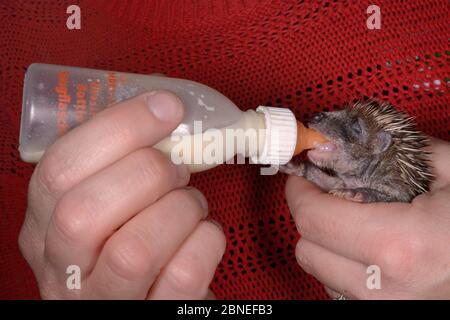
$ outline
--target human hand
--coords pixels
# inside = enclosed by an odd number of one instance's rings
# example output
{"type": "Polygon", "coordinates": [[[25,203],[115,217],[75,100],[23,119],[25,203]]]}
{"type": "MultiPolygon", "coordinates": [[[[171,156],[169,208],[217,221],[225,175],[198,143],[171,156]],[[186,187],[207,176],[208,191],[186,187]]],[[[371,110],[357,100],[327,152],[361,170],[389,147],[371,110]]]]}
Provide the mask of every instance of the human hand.
{"type": "Polygon", "coordinates": [[[169,159],[151,146],[158,142],[176,128],[183,118],[183,108],[180,99],[164,90],[145,94],[107,108],[85,123],[75,128],[57,140],[47,151],[35,169],[29,184],[27,213],[19,237],[19,247],[35,274],[42,298],[57,299],[86,298],[107,299],[200,299],[209,297],[208,287],[225,248],[225,239],[221,228],[207,219],[207,201],[198,190],[186,186],[191,177],[185,165],[173,165],[169,159]],[[77,265],[81,271],[81,286],[79,290],[69,289],[66,282],[69,275],[65,272],[70,265],[77,265]]]}
{"type": "Polygon", "coordinates": [[[307,272],[311,274],[326,286],[328,293],[336,299],[342,294],[352,299],[450,299],[450,170],[450,143],[433,138],[431,147],[433,168],[436,178],[429,192],[418,196],[410,203],[382,203],[362,204],[331,196],[303,178],[290,176],[287,182],[286,191],[287,200],[298,230],[302,237],[297,244],[295,253],[299,264],[307,272]],[[381,273],[381,289],[369,289],[366,284],[369,276],[367,267],[372,265],[379,266],[381,273]]]}

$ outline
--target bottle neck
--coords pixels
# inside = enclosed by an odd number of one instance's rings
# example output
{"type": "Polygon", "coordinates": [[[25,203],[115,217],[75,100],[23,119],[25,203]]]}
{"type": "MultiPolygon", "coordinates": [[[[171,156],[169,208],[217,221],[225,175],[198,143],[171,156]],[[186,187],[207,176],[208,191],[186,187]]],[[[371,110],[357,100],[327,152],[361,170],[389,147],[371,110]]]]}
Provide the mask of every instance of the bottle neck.
{"type": "Polygon", "coordinates": [[[260,106],[256,109],[256,113],[264,116],[264,123],[265,133],[263,146],[259,151],[257,163],[276,165],[283,165],[290,161],[293,156],[297,140],[297,122],[293,112],[286,108],[280,108],[260,106]]]}

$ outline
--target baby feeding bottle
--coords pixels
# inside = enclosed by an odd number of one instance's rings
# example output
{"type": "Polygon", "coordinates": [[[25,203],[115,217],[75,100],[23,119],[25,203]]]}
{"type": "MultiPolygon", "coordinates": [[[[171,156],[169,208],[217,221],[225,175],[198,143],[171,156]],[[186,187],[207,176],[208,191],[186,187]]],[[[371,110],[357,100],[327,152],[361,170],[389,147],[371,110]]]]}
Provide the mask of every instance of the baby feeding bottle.
{"type": "Polygon", "coordinates": [[[236,155],[249,158],[252,163],[279,165],[285,164],[296,154],[326,140],[316,131],[306,128],[296,120],[290,109],[259,106],[256,110],[242,111],[229,99],[217,91],[205,85],[193,81],[156,75],[146,75],[35,63],[29,66],[25,76],[23,95],[19,148],[21,159],[27,162],[38,162],[45,151],[56,139],[74,127],[82,123],[103,109],[111,105],[148,91],[162,89],[171,91],[179,97],[185,106],[185,113],[183,121],[169,136],[153,146],[171,157],[172,161],[185,163],[192,172],[202,171],[226,162],[230,163],[236,155]]]}

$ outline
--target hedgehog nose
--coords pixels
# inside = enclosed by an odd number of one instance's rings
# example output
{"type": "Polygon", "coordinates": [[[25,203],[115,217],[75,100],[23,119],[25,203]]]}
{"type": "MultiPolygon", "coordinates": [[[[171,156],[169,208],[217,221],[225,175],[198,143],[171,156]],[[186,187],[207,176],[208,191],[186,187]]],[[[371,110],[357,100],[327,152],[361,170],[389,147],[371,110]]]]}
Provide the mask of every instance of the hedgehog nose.
{"type": "Polygon", "coordinates": [[[321,112],[322,113],[315,113],[317,112],[313,113],[311,121],[312,124],[316,124],[323,120],[326,116],[325,113],[321,112]]]}

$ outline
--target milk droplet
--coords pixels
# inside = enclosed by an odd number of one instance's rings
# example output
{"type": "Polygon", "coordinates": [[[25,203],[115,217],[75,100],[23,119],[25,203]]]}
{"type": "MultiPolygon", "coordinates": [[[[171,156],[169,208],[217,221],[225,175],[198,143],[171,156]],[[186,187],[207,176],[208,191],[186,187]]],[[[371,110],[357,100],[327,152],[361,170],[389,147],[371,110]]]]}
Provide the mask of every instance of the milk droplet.
{"type": "Polygon", "coordinates": [[[198,98],[197,101],[198,104],[203,107],[207,110],[210,111],[214,111],[215,109],[215,107],[213,106],[209,106],[206,104],[205,103],[201,98],[198,98]]]}

